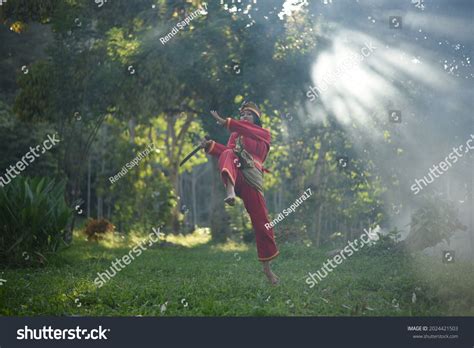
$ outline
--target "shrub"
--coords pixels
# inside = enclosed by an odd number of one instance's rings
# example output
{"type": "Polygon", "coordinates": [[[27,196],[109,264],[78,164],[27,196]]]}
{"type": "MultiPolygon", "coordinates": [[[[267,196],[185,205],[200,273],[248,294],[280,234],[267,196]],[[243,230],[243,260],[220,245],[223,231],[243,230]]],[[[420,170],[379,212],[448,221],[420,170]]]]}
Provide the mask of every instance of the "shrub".
{"type": "Polygon", "coordinates": [[[405,249],[401,248],[401,244],[399,243],[400,237],[402,231],[399,230],[395,227],[393,230],[389,231],[386,235],[382,234],[378,234],[379,239],[372,242],[370,246],[362,248],[360,253],[376,257],[380,256],[393,255],[395,254],[408,257],[408,255],[405,255],[405,249]]]}
{"type": "Polygon", "coordinates": [[[458,212],[454,203],[438,196],[428,196],[424,198],[422,206],[415,211],[411,216],[410,229],[410,233],[403,242],[411,251],[420,251],[426,248],[434,246],[443,241],[449,242],[450,237],[458,230],[466,230],[468,226],[464,226],[459,219],[458,212]]]}
{"type": "Polygon", "coordinates": [[[73,215],[72,209],[67,206],[64,197],[65,182],[56,183],[52,178],[30,178],[20,176],[4,187],[0,188],[0,263],[11,264],[21,264],[35,262],[44,263],[44,253],[56,252],[63,243],[65,231],[73,215]]]}
{"type": "Polygon", "coordinates": [[[89,219],[85,228],[85,233],[88,237],[88,240],[93,240],[97,241],[100,238],[106,233],[111,233],[115,230],[115,226],[106,219],[99,219],[101,220],[93,219],[89,219]]]}

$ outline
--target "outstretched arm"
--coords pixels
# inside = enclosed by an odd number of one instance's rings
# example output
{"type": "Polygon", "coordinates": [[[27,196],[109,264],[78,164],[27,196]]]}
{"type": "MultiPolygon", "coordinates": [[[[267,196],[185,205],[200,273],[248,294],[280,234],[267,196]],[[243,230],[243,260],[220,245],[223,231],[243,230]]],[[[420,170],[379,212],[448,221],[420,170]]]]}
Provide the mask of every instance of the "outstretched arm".
{"type": "Polygon", "coordinates": [[[225,145],[218,143],[213,140],[209,140],[205,148],[206,153],[207,153],[214,156],[219,156],[223,151],[227,149],[227,148],[225,145]]]}
{"type": "Polygon", "coordinates": [[[269,130],[265,129],[254,124],[249,122],[243,121],[235,120],[231,118],[227,118],[224,124],[226,128],[232,132],[236,132],[237,134],[263,141],[269,145],[271,140],[271,135],[269,130]]]}
{"type": "MultiPolygon", "coordinates": [[[[236,135],[231,135],[228,142],[227,146],[225,146],[212,140],[208,141],[203,141],[202,144],[203,148],[205,148],[206,152],[211,155],[215,156],[219,156],[224,150],[234,148],[235,146],[235,139],[236,135]]],[[[226,121],[224,118],[220,117],[218,113],[214,110],[211,110],[211,114],[219,125],[224,125],[226,121]]]]}
{"type": "Polygon", "coordinates": [[[230,137],[226,146],[217,142],[213,140],[204,140],[201,142],[201,146],[205,149],[206,153],[217,157],[224,151],[228,149],[233,149],[235,146],[235,142],[237,136],[239,136],[235,133],[233,133],[230,137]]]}
{"type": "Polygon", "coordinates": [[[211,114],[219,125],[224,125],[226,121],[224,118],[220,117],[218,113],[216,112],[218,111],[212,110],[210,112],[211,114]]]}
{"type": "Polygon", "coordinates": [[[236,132],[238,135],[242,135],[263,141],[269,145],[271,140],[271,135],[269,131],[252,123],[241,121],[235,120],[231,118],[224,119],[215,111],[211,109],[211,114],[219,125],[225,126],[228,130],[232,132],[236,132]]]}

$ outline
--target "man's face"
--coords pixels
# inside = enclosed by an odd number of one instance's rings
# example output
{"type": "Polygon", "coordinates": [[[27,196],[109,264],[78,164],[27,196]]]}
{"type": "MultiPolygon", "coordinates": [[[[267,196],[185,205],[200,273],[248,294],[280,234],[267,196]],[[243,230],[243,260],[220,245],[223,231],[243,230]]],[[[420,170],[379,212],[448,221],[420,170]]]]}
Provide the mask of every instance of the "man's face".
{"type": "Polygon", "coordinates": [[[240,119],[246,121],[251,122],[249,123],[254,123],[254,116],[252,112],[248,110],[244,110],[240,112],[240,119]]]}

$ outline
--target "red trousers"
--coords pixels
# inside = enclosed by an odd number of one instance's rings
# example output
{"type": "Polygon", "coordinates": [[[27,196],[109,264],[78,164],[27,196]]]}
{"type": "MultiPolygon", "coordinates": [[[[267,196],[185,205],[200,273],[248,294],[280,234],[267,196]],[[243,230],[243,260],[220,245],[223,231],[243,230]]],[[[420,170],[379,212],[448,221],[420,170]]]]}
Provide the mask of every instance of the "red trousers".
{"type": "Polygon", "coordinates": [[[228,179],[234,184],[236,195],[242,199],[245,207],[250,217],[255,234],[258,257],[260,261],[267,261],[277,257],[279,253],[275,242],[273,228],[266,229],[265,224],[269,223],[265,199],[259,191],[247,183],[239,169],[240,165],[238,156],[230,149],[222,151],[219,157],[219,166],[223,181],[226,186],[228,179]]]}

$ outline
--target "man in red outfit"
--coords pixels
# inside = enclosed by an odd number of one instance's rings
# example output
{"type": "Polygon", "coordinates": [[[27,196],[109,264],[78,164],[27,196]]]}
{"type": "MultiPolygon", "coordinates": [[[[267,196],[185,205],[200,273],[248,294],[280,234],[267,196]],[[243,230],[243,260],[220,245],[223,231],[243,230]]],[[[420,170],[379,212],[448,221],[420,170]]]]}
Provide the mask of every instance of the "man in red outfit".
{"type": "Polygon", "coordinates": [[[278,277],[270,270],[270,261],[279,254],[274,237],[273,228],[267,229],[264,225],[269,223],[266,203],[263,194],[263,175],[264,169],[263,164],[270,149],[271,134],[269,130],[262,128],[260,119],[261,113],[255,103],[245,101],[240,110],[241,121],[228,118],[222,119],[216,111],[211,111],[211,115],[216,119],[217,123],[227,128],[231,133],[227,146],[223,145],[211,140],[203,140],[201,145],[205,148],[208,154],[218,157],[221,176],[227,192],[227,196],[224,201],[230,205],[234,206],[236,195],[242,199],[245,207],[250,216],[255,233],[259,261],[263,263],[264,272],[272,284],[278,284],[278,277]]]}

